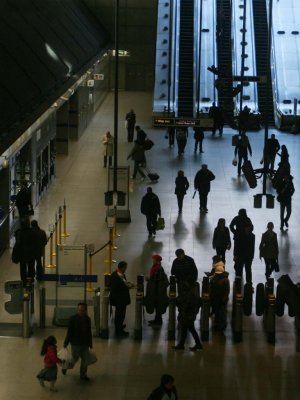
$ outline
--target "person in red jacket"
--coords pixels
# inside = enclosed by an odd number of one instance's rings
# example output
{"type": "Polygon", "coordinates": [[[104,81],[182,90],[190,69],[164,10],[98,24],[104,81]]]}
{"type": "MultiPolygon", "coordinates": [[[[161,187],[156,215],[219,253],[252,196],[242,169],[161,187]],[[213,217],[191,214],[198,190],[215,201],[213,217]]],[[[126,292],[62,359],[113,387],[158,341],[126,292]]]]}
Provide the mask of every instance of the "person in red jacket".
{"type": "Polygon", "coordinates": [[[56,392],[57,388],[55,387],[55,383],[57,379],[57,363],[61,363],[61,360],[57,356],[56,338],[54,336],[50,336],[44,340],[41,351],[41,355],[44,356],[44,368],[38,373],[37,377],[42,387],[45,387],[45,381],[50,381],[50,390],[56,392]]]}

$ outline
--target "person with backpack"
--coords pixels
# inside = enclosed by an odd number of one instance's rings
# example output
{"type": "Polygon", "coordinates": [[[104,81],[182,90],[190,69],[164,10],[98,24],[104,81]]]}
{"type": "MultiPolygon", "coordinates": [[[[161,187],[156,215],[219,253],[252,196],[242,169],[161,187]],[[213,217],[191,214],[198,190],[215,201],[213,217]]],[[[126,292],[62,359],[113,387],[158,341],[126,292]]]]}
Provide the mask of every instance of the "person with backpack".
{"type": "Polygon", "coordinates": [[[147,193],[143,196],[140,209],[141,209],[141,213],[145,215],[146,217],[146,224],[148,232],[148,237],[151,238],[151,237],[156,235],[156,230],[157,220],[158,216],[161,217],[161,209],[160,202],[158,196],[154,193],[153,192],[151,187],[147,187],[147,193]]]}

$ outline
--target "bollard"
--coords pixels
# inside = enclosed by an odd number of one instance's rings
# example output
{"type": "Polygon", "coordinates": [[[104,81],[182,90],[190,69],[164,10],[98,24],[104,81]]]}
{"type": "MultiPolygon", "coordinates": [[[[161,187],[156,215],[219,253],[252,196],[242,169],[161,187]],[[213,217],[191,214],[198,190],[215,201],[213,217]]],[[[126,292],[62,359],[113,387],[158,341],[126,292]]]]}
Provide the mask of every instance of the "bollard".
{"type": "Polygon", "coordinates": [[[61,241],[62,237],[62,210],[60,205],[59,207],[59,212],[58,210],[59,214],[58,227],[58,241],[57,245],[61,245],[62,243],[62,239],[61,241]]]}
{"type": "Polygon", "coordinates": [[[95,288],[93,299],[94,318],[95,330],[95,336],[99,337],[100,335],[100,288],[99,286],[96,290],[95,288]]]}
{"type": "Polygon", "coordinates": [[[135,314],[135,319],[134,336],[134,340],[138,341],[142,340],[142,328],[143,310],[144,288],[144,276],[142,275],[138,275],[137,278],[137,289],[136,293],[135,314]]]}
{"type": "Polygon", "coordinates": [[[209,339],[209,328],[210,306],[210,286],[209,277],[205,276],[202,281],[202,305],[200,317],[200,326],[201,340],[204,341],[208,341],[209,339]]]}
{"type": "Polygon", "coordinates": [[[56,212],[55,215],[55,223],[53,227],[54,236],[55,240],[54,239],[55,247],[55,248],[52,253],[53,256],[56,256],[56,251],[58,243],[59,245],[58,236],[58,217],[56,212]]]}
{"type": "Polygon", "coordinates": [[[66,225],[67,215],[67,209],[65,200],[64,198],[63,211],[63,230],[62,237],[69,237],[70,235],[71,234],[67,233],[66,225]]]}
{"type": "Polygon", "coordinates": [[[169,309],[168,330],[168,340],[170,341],[174,341],[175,339],[175,335],[176,315],[176,279],[174,275],[170,276],[169,299],[169,309]]]}
{"type": "Polygon", "coordinates": [[[108,339],[109,337],[109,330],[108,326],[109,314],[109,295],[110,281],[109,283],[110,278],[110,274],[105,274],[104,277],[104,287],[102,303],[101,317],[100,332],[100,337],[103,339],[108,339]]]}
{"type": "Polygon", "coordinates": [[[263,318],[265,330],[266,330],[267,338],[268,343],[274,344],[276,340],[276,329],[275,327],[276,323],[275,303],[276,301],[274,293],[274,279],[269,277],[265,285],[266,305],[264,314],[263,318]]]}
{"type": "Polygon", "coordinates": [[[53,262],[53,233],[51,230],[50,235],[50,247],[49,256],[50,258],[49,263],[47,267],[48,268],[55,268],[55,266],[53,262]]]}
{"type": "MultiPolygon", "coordinates": [[[[89,275],[92,275],[93,266],[92,259],[93,256],[92,253],[89,253],[89,258],[88,265],[89,271],[89,275]]],[[[86,289],[87,292],[93,292],[94,290],[94,288],[92,286],[92,282],[88,282],[88,285],[86,289]]]]}
{"type": "Polygon", "coordinates": [[[40,328],[45,328],[46,324],[46,291],[45,287],[40,287],[39,292],[39,316],[40,322],[39,324],[40,328]]]}
{"type": "Polygon", "coordinates": [[[23,309],[22,318],[23,332],[23,336],[24,338],[28,338],[30,337],[31,329],[31,319],[30,302],[31,298],[30,291],[29,293],[26,289],[23,293],[23,309]]]}
{"type": "Polygon", "coordinates": [[[234,282],[233,297],[232,319],[233,341],[236,343],[241,342],[243,338],[243,306],[242,285],[242,281],[241,277],[236,277],[234,282]]]}

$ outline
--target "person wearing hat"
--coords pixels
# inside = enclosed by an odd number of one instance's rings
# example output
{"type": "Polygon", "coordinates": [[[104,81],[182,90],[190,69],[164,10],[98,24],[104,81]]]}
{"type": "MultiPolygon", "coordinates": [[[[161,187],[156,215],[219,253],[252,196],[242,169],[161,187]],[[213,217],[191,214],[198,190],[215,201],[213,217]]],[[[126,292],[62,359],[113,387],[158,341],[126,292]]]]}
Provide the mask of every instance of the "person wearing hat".
{"type": "Polygon", "coordinates": [[[213,274],[210,280],[210,293],[212,313],[215,315],[215,330],[220,331],[225,331],[227,324],[227,306],[229,295],[230,289],[230,285],[228,277],[229,273],[225,271],[224,267],[224,263],[220,260],[221,261],[214,264],[213,274]]]}
{"type": "Polygon", "coordinates": [[[169,286],[169,282],[166,274],[161,264],[162,258],[160,255],[156,254],[152,256],[153,264],[150,270],[150,275],[147,279],[148,283],[147,282],[146,295],[144,300],[144,304],[147,312],[151,314],[155,311],[155,316],[154,320],[149,321],[149,325],[162,325],[162,316],[166,311],[168,304],[167,287],[169,286]]]}
{"type": "Polygon", "coordinates": [[[207,205],[207,200],[208,194],[210,191],[210,182],[214,180],[215,179],[215,175],[209,170],[207,164],[202,164],[202,166],[200,170],[196,173],[194,181],[194,188],[196,192],[196,189],[199,193],[200,207],[200,211],[203,212],[207,213],[208,212],[207,205]]]}

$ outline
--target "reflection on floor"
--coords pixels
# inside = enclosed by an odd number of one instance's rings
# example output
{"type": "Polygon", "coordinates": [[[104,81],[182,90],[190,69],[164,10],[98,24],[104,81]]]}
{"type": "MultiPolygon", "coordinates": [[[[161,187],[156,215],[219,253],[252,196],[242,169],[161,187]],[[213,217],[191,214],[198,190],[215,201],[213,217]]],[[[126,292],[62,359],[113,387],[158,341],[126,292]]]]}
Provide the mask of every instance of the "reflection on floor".
{"type": "MultiPolygon", "coordinates": [[[[37,328],[30,340],[3,335],[0,339],[0,399],[38,400],[52,398],[91,398],[133,400],[144,399],[158,383],[162,372],[174,375],[180,399],[262,399],[266,400],[287,399],[294,400],[299,399],[300,382],[299,377],[300,359],[295,350],[294,320],[286,315],[276,319],[277,331],[275,346],[267,344],[262,324],[262,317],[255,316],[255,309],[250,317],[244,317],[243,343],[233,344],[230,323],[224,335],[211,332],[209,342],[205,342],[203,352],[192,353],[187,350],[176,354],[170,347],[175,343],[167,341],[167,323],[165,314],[162,328],[158,330],[148,327],[147,320],[151,319],[151,315],[144,314],[143,342],[133,341],[134,313],[134,295],[128,308],[126,323],[131,336],[121,341],[114,340],[112,327],[109,341],[94,337],[94,349],[100,360],[88,370],[92,382],[84,383],[79,380],[78,365],[64,377],[59,373],[57,385],[59,391],[56,395],[40,387],[35,377],[42,365],[42,358],[39,353],[43,337],[54,333],[61,347],[66,329],[52,326],[53,305],[47,306],[47,326],[45,330],[37,328]]],[[[299,137],[288,134],[275,132],[281,144],[286,144],[289,150],[296,191],[293,200],[293,211],[289,229],[283,232],[279,231],[279,206],[275,204],[275,209],[253,209],[253,195],[261,190],[261,182],[256,190],[249,189],[244,177],[238,178],[236,169],[232,165],[231,130],[225,129],[224,137],[212,137],[206,132],[203,154],[193,154],[193,134],[191,130],[184,157],[178,159],[176,148],[170,149],[164,131],[151,128],[151,95],[142,93],[120,93],[119,165],[127,165],[126,159],[131,147],[127,142],[123,116],[132,106],[136,112],[138,124],[143,127],[156,145],[147,153],[148,166],[160,175],[159,183],[133,181],[131,185],[130,206],[132,223],[118,225],[120,237],[117,241],[118,248],[114,253],[114,259],[128,261],[127,279],[135,281],[137,274],[148,274],[152,253],[159,253],[163,259],[162,263],[168,274],[177,248],[182,248],[195,259],[199,272],[199,280],[210,269],[213,252],[211,244],[213,229],[220,217],[224,217],[228,225],[240,208],[246,208],[254,224],[256,239],[256,250],[253,265],[253,285],[264,281],[264,264],[259,258],[258,249],[259,241],[268,221],[273,221],[278,234],[280,250],[279,262],[281,270],[275,278],[287,272],[294,281],[299,281],[299,255],[298,239],[300,234],[299,169],[298,161],[300,154],[299,137]],[[144,217],[140,212],[140,200],[148,185],[159,195],[166,224],[165,230],[158,233],[156,238],[148,239],[144,217]],[[194,175],[203,162],[216,174],[209,197],[208,214],[200,215],[198,197],[192,199],[194,175]],[[185,200],[182,215],[178,215],[176,198],[174,194],[174,182],[178,169],[183,169],[191,185],[185,200]]],[[[84,135],[78,142],[72,143],[69,157],[58,157],[57,179],[34,213],[45,230],[54,221],[55,213],[65,198],[67,204],[68,230],[71,234],[66,243],[76,245],[94,243],[96,250],[108,240],[108,231],[105,220],[104,192],[107,184],[107,170],[103,168],[103,155],[102,136],[108,129],[113,131],[113,96],[109,95],[84,135]]],[[[18,278],[18,267],[12,264],[8,250],[0,259],[1,281],[18,278]]],[[[253,164],[258,166],[262,156],[263,132],[250,132],[249,136],[253,150],[253,164]]],[[[103,273],[107,271],[107,251],[98,252],[94,260],[94,273],[98,274],[102,285],[103,273]]],[[[2,307],[1,322],[20,322],[20,316],[8,316],[2,307]]],[[[234,276],[231,250],[227,256],[227,269],[232,283],[234,276]]],[[[47,297],[53,298],[53,283],[46,283],[47,297]]],[[[0,294],[3,303],[7,298],[2,286],[0,294]]],[[[229,315],[230,320],[232,303],[230,298],[229,315]]],[[[92,316],[92,306],[88,311],[92,316]]]]}

